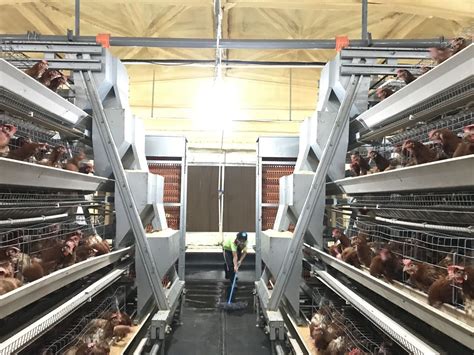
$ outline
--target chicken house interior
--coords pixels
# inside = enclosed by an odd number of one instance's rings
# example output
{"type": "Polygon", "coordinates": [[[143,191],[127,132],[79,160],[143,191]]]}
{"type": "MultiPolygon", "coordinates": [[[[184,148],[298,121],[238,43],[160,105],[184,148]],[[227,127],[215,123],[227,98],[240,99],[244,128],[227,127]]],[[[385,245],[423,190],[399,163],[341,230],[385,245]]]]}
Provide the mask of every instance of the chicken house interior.
{"type": "MultiPolygon", "coordinates": [[[[173,37],[172,22],[157,21],[156,27],[171,25],[170,36],[125,37],[116,27],[107,27],[106,21],[80,31],[89,21],[90,0],[74,0],[68,5],[71,30],[58,33],[59,25],[47,33],[32,27],[14,35],[0,13],[0,354],[181,354],[306,354],[310,355],[427,354],[474,354],[474,46],[472,42],[473,8],[466,12],[471,31],[452,31],[442,26],[397,37],[397,31],[378,37],[370,14],[376,3],[342,1],[340,7],[351,6],[358,15],[353,25],[360,33],[349,38],[341,21],[333,39],[323,40],[317,24],[304,39],[273,31],[267,38],[230,36],[238,11],[297,8],[313,11],[323,6],[323,1],[284,3],[273,0],[266,3],[220,0],[198,5],[212,12],[213,38],[184,38],[181,32],[173,37]],[[226,81],[257,82],[241,72],[256,70],[289,72],[289,96],[289,119],[242,117],[265,108],[252,110],[248,101],[235,111],[226,81]],[[191,79],[180,77],[182,69],[207,70],[213,88],[205,92],[207,125],[201,127],[202,117],[187,126],[186,108],[157,98],[193,95],[199,90],[191,79]],[[292,86],[293,70],[311,70],[305,79],[318,90],[307,116],[292,121],[292,95],[301,95],[292,86]],[[296,53],[292,60],[279,61],[277,54],[258,61],[252,52],[296,53]],[[330,52],[325,60],[301,60],[303,52],[330,52]],[[209,51],[212,60],[185,57],[194,51],[209,51]],[[151,116],[136,104],[151,96],[151,116]],[[181,86],[168,93],[159,85],[174,80],[181,86]],[[270,127],[264,133],[243,124],[270,127]],[[245,56],[236,61],[232,55],[244,49],[245,56]]],[[[132,17],[144,4],[122,0],[132,17]]],[[[264,84],[249,96],[269,101],[264,84]]],[[[35,11],[47,18],[51,1],[44,7],[36,6],[35,11]]],[[[181,17],[170,1],[168,15],[181,17]]],[[[12,0],[0,7],[14,14],[12,0]]],[[[387,8],[398,12],[397,0],[387,8]]],[[[268,12],[267,21],[281,21],[268,12]]],[[[439,10],[434,20],[445,20],[439,10]]],[[[205,20],[194,16],[189,23],[205,20]]],[[[446,13],[448,20],[458,10],[446,13]]]]}

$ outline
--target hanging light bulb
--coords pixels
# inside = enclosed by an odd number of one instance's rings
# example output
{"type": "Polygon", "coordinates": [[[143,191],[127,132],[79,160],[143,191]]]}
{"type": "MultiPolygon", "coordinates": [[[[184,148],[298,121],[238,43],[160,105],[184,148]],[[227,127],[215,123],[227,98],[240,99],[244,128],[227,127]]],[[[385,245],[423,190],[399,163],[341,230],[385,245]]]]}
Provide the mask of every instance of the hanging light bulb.
{"type": "Polygon", "coordinates": [[[240,100],[239,93],[236,87],[227,82],[225,82],[221,75],[217,75],[215,79],[204,82],[196,95],[194,107],[194,122],[201,128],[212,130],[231,130],[232,122],[240,118],[240,111],[239,104],[240,100]]]}

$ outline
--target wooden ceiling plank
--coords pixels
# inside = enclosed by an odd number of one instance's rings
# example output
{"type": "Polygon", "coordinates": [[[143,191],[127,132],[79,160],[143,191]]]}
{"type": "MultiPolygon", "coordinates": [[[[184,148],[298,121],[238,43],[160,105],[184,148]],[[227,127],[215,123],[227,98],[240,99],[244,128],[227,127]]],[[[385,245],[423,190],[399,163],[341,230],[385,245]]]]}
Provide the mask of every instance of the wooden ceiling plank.
{"type": "Polygon", "coordinates": [[[33,3],[22,7],[18,12],[30,23],[29,29],[35,29],[38,33],[47,34],[61,33],[65,30],[52,21],[50,16],[45,13],[44,8],[40,9],[37,4],[33,3]]]}

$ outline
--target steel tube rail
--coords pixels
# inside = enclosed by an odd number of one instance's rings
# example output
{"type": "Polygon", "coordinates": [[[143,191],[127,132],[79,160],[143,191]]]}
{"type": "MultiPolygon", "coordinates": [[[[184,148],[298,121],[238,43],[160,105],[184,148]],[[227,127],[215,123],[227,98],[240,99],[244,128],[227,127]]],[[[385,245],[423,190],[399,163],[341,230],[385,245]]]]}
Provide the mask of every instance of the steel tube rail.
{"type": "MultiPolygon", "coordinates": [[[[362,29],[361,36],[362,40],[368,41],[369,37],[368,32],[368,0],[362,0],[362,29]]],[[[80,0],[76,0],[78,1],[80,0]]]]}
{"type": "Polygon", "coordinates": [[[80,0],[75,0],[75,33],[74,31],[75,36],[79,37],[80,35],[80,0]]]}
{"type": "MultiPolygon", "coordinates": [[[[302,68],[323,68],[326,63],[324,62],[290,62],[286,61],[282,62],[276,61],[253,61],[231,60],[223,59],[221,62],[222,67],[229,68],[239,67],[252,68],[260,68],[264,67],[273,68],[291,68],[295,67],[302,68]]],[[[215,60],[203,60],[181,59],[121,59],[121,62],[128,65],[161,65],[166,66],[181,65],[203,67],[215,67],[215,60]]]]}
{"type": "MultiPolygon", "coordinates": [[[[268,50],[291,49],[306,49],[310,50],[321,49],[334,49],[336,44],[335,39],[305,39],[277,40],[255,39],[221,39],[219,42],[219,48],[224,49],[245,49],[268,50]]],[[[143,37],[110,37],[110,46],[137,47],[183,48],[205,49],[208,48],[216,49],[217,44],[215,39],[196,38],[165,38],[143,37]]],[[[402,47],[408,47],[427,48],[442,45],[445,41],[443,37],[438,38],[424,39],[394,39],[372,40],[370,44],[374,47],[389,47],[393,48],[402,47]]],[[[67,36],[51,35],[38,35],[34,36],[28,35],[6,34],[0,36],[0,41],[29,41],[33,40],[46,41],[66,41],[96,43],[96,36],[75,36],[71,38],[67,36]]],[[[367,40],[359,39],[350,40],[349,46],[356,47],[362,47],[367,45],[367,40]]]]}
{"type": "Polygon", "coordinates": [[[449,226],[424,223],[420,223],[404,221],[396,219],[379,217],[375,217],[376,220],[387,223],[418,228],[424,229],[444,231],[451,232],[459,232],[463,233],[474,234],[474,226],[468,227],[449,226]]]}
{"type": "Polygon", "coordinates": [[[59,214],[48,216],[44,216],[28,218],[16,219],[0,220],[0,226],[9,225],[24,224],[28,223],[41,222],[58,219],[66,217],[68,217],[69,213],[61,213],[63,214],[59,214]]]}

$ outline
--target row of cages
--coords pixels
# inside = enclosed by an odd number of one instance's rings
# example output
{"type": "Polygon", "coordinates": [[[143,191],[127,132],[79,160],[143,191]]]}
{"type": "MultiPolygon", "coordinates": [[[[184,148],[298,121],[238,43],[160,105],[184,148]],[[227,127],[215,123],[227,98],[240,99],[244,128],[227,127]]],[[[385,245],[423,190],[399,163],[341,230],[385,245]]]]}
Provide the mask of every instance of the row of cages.
{"type": "Polygon", "coordinates": [[[71,136],[52,130],[44,128],[35,124],[6,112],[0,110],[0,157],[37,164],[44,166],[88,174],[94,174],[94,165],[91,148],[75,136],[71,136]]]}
{"type": "Polygon", "coordinates": [[[451,305],[470,314],[469,305],[471,295],[468,290],[473,280],[464,281],[463,277],[474,265],[474,242],[470,233],[452,232],[444,232],[404,227],[376,222],[362,217],[355,220],[339,220],[337,229],[339,233],[332,232],[334,239],[326,244],[327,252],[345,262],[369,272],[372,276],[379,277],[390,283],[397,281],[417,290],[426,295],[429,304],[439,308],[443,303],[451,305]]]}
{"type": "MultiPolygon", "coordinates": [[[[358,180],[358,192],[350,196],[342,195],[336,206],[336,212],[350,212],[350,217],[336,221],[337,228],[332,231],[332,239],[326,250],[332,255],[389,283],[398,282],[418,291],[409,294],[419,294],[429,305],[446,310],[454,307],[472,317],[473,281],[469,274],[474,271],[474,248],[472,234],[474,215],[474,194],[459,187],[451,190],[437,186],[430,191],[364,193],[364,177],[358,180]]],[[[394,131],[376,142],[368,143],[348,152],[346,176],[362,176],[441,161],[432,174],[447,168],[441,162],[474,154],[474,110],[472,106],[472,80],[467,79],[445,90],[432,100],[438,100],[431,108],[422,103],[412,111],[426,110],[424,117],[418,118],[416,113],[403,119],[409,123],[402,129],[393,122],[394,131]],[[456,108],[451,101],[457,97],[456,108]]],[[[435,62],[437,66],[467,46],[464,40],[462,45],[441,50],[445,55],[435,62]]],[[[398,70],[398,80],[404,81],[403,86],[411,84],[418,79],[406,70],[398,70]]],[[[381,102],[397,90],[376,90],[381,102]]],[[[462,180],[459,186],[464,186],[471,176],[462,177],[458,175],[452,178],[462,180]]],[[[419,179],[414,168],[411,179],[419,179]]],[[[439,54],[434,48],[430,55],[439,54]]],[[[383,129],[390,130],[390,124],[383,129]]],[[[379,77],[382,83],[385,78],[379,77]]]]}
{"type": "Polygon", "coordinates": [[[460,157],[474,154],[474,110],[470,108],[463,109],[463,113],[443,118],[443,116],[434,119],[433,123],[421,123],[414,128],[405,130],[401,133],[388,137],[381,142],[362,146],[348,153],[346,160],[349,168],[346,172],[346,177],[351,177],[367,175],[418,165],[460,157]]]}
{"type": "Polygon", "coordinates": [[[293,164],[284,165],[274,164],[262,164],[262,171],[261,175],[262,179],[262,203],[266,204],[279,204],[279,181],[281,177],[289,175],[293,173],[295,165],[293,164]]]}
{"type": "Polygon", "coordinates": [[[38,192],[34,193],[2,192],[0,196],[0,213],[2,217],[0,224],[0,274],[2,282],[0,294],[5,294],[55,272],[94,257],[110,253],[112,249],[111,239],[113,235],[113,212],[109,203],[104,202],[103,198],[96,195],[89,195],[86,200],[83,195],[62,193],[54,193],[38,192]]]}
{"type": "MultiPolygon", "coordinates": [[[[97,354],[120,353],[115,347],[123,346],[131,340],[126,338],[137,328],[132,323],[137,311],[137,296],[135,267],[132,259],[124,256],[133,254],[133,248],[128,252],[120,253],[116,244],[114,193],[100,190],[92,191],[91,184],[84,184],[74,190],[74,179],[81,181],[102,181],[96,185],[104,187],[105,179],[85,178],[79,174],[57,173],[59,169],[91,175],[95,173],[91,138],[82,134],[88,130],[83,125],[90,124],[89,117],[74,128],[64,126],[55,130],[60,124],[38,110],[37,106],[29,108],[27,100],[15,103],[31,112],[30,116],[22,115],[6,106],[4,111],[0,111],[0,157],[14,168],[27,165],[30,171],[46,172],[31,177],[33,183],[30,188],[0,185],[0,297],[9,301],[12,305],[5,317],[0,320],[3,325],[11,324],[1,332],[2,340],[12,337],[33,319],[46,314],[54,315],[55,323],[60,319],[55,312],[93,282],[107,282],[106,289],[82,304],[50,330],[43,329],[40,337],[28,341],[28,347],[18,352],[22,354],[97,354]],[[101,281],[108,273],[125,267],[129,270],[115,280],[101,281]],[[43,186],[44,181],[50,176],[54,179],[63,179],[68,186],[43,186]],[[31,296],[32,302],[21,300],[31,296]],[[22,164],[10,164],[19,160],[22,164]],[[39,285],[40,291],[34,296],[39,285]]],[[[181,164],[150,164],[150,172],[162,175],[165,181],[164,192],[165,214],[170,228],[179,230],[180,225],[182,169],[181,164]]],[[[175,276],[173,267],[162,278],[163,287],[169,289],[175,276]]],[[[61,94],[66,93],[69,80],[55,89],[45,84],[38,75],[37,80],[61,94]]]]}
{"type": "MultiPolygon", "coordinates": [[[[0,269],[2,284],[0,294],[7,293],[59,270],[93,257],[109,253],[112,248],[107,239],[106,232],[113,223],[113,209],[107,201],[106,193],[53,192],[41,189],[35,190],[5,189],[0,191],[0,269]]],[[[51,128],[53,125],[39,113],[32,119],[35,109],[30,107],[31,117],[24,117],[15,110],[9,110],[7,105],[5,110],[0,112],[0,157],[60,169],[87,174],[94,174],[94,166],[91,147],[80,133],[66,128],[60,132],[51,128]]],[[[40,61],[23,72],[55,92],[68,85],[67,74],[54,70],[49,70],[47,61],[40,61]]],[[[21,54],[8,56],[3,52],[2,57],[20,64],[21,54]]],[[[28,103],[18,101],[16,105],[28,105],[28,103]]]]}
{"type": "Polygon", "coordinates": [[[366,215],[373,214],[381,217],[415,222],[434,223],[443,225],[465,227],[471,226],[474,219],[474,194],[470,191],[458,191],[450,193],[443,192],[423,193],[416,193],[402,194],[398,193],[371,195],[370,194],[353,196],[344,201],[337,202],[337,208],[349,208],[356,211],[361,214],[366,215]]]}
{"type": "Polygon", "coordinates": [[[400,346],[383,333],[357,310],[316,278],[310,275],[310,269],[303,269],[305,275],[305,284],[300,299],[300,317],[309,328],[310,337],[316,351],[326,354],[355,354],[359,355],[372,354],[408,354],[400,346]]]}
{"type": "Polygon", "coordinates": [[[127,343],[130,337],[137,329],[132,320],[136,310],[133,300],[134,295],[127,286],[122,284],[115,287],[110,287],[94,298],[87,304],[75,312],[69,317],[54,327],[42,337],[20,352],[20,354],[38,354],[45,355],[68,354],[100,354],[119,353],[127,343]]]}
{"type": "MultiPolygon", "coordinates": [[[[423,103],[419,103],[417,107],[412,107],[402,121],[409,122],[404,126],[399,126],[392,122],[385,127],[385,131],[393,130],[383,138],[364,144],[348,153],[347,160],[349,168],[345,176],[359,176],[391,170],[474,154],[474,110],[472,105],[474,82],[467,72],[461,81],[453,85],[445,88],[441,94],[431,97],[423,103]]],[[[397,73],[397,80],[393,80],[389,77],[380,75],[373,79],[379,87],[375,91],[380,103],[405,86],[409,86],[416,82],[419,75],[414,75],[406,69],[399,69],[397,73]],[[398,84],[390,89],[392,83],[398,84]]],[[[435,48],[430,48],[430,56],[435,59],[435,66],[440,65],[451,57],[456,55],[469,45],[469,41],[463,38],[457,38],[452,40],[450,45],[443,49],[435,48]]],[[[421,68],[421,77],[431,68],[421,68]]]]}

